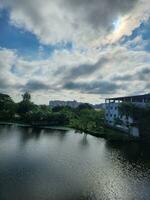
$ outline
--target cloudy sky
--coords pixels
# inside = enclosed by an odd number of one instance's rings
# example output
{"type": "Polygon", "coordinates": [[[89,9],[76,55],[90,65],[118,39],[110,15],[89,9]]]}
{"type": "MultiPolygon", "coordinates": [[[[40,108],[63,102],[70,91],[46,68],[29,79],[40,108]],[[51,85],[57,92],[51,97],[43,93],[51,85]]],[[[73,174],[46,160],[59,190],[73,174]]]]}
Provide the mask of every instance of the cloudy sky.
{"type": "Polygon", "coordinates": [[[150,0],[42,0],[0,0],[0,92],[10,94],[16,101],[20,100],[22,92],[29,91],[32,95],[33,101],[39,104],[46,103],[50,100],[58,99],[63,100],[76,100],[85,102],[96,103],[102,102],[105,97],[112,97],[126,95],[142,94],[150,92],[150,0]]]}

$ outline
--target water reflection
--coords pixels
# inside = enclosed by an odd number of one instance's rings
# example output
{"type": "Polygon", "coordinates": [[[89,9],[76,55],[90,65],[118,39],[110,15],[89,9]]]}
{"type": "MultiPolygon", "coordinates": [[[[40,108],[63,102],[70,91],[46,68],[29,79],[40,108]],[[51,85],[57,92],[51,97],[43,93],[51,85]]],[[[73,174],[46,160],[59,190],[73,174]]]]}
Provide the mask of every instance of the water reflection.
{"type": "Polygon", "coordinates": [[[132,142],[128,144],[116,144],[108,142],[107,141],[106,145],[109,150],[111,150],[113,149],[119,152],[121,155],[120,157],[126,161],[127,159],[127,161],[132,163],[135,162],[133,163],[137,163],[139,162],[145,164],[143,165],[150,164],[150,153],[149,155],[150,150],[150,146],[149,144],[145,145],[146,144],[140,143],[132,142]]]}
{"type": "Polygon", "coordinates": [[[8,126],[0,126],[0,200],[46,200],[81,200],[110,200],[118,199],[123,200],[133,199],[138,200],[148,200],[150,196],[150,165],[148,164],[150,160],[149,154],[147,151],[149,148],[141,144],[134,143],[121,145],[108,143],[103,139],[99,139],[89,135],[76,133],[72,130],[68,131],[42,129],[24,128],[20,128],[8,126]]]}
{"type": "Polygon", "coordinates": [[[80,144],[81,148],[84,148],[89,146],[88,137],[87,139],[88,135],[85,133],[81,134],[83,135],[80,141],[80,144]]]}

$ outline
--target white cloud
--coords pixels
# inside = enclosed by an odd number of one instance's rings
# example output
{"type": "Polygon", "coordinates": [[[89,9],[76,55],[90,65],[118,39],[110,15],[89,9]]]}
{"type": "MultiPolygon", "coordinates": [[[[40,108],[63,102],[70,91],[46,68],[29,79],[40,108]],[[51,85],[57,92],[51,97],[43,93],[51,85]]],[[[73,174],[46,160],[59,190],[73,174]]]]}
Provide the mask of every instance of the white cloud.
{"type": "Polygon", "coordinates": [[[114,46],[110,46],[101,52],[99,50],[82,52],[75,50],[71,52],[66,50],[62,51],[56,51],[51,58],[44,60],[35,60],[29,61],[24,58],[19,56],[13,51],[5,49],[0,49],[0,58],[1,68],[0,75],[2,83],[0,86],[1,91],[10,93],[16,100],[23,91],[27,90],[31,91],[34,101],[38,103],[48,103],[49,99],[74,99],[91,102],[99,102],[101,98],[108,97],[114,88],[114,95],[126,95],[141,91],[143,93],[148,92],[149,88],[146,87],[149,81],[146,77],[145,73],[148,73],[150,60],[150,56],[149,53],[142,50],[136,51],[128,50],[127,47],[114,46]],[[12,66],[15,66],[15,74],[12,70],[12,66]],[[89,73],[84,74],[85,69],[89,70],[89,73]],[[73,71],[77,72],[72,76],[73,71]],[[105,87],[106,92],[104,92],[103,87],[105,87]],[[72,81],[71,88],[69,84],[72,81]],[[131,75],[134,78],[130,79],[131,75]],[[82,68],[84,70],[77,70],[82,68]],[[68,78],[65,78],[67,74],[68,78]]]}
{"type": "Polygon", "coordinates": [[[12,68],[15,63],[16,59],[16,55],[15,52],[7,49],[1,49],[0,47],[0,83],[1,89],[4,88],[4,89],[10,87],[11,85],[15,85],[17,83],[17,79],[16,78],[11,72],[12,68]]]}
{"type": "MultiPolygon", "coordinates": [[[[91,1],[85,0],[57,0],[53,1],[49,0],[1,0],[0,7],[10,7],[10,17],[11,23],[15,26],[20,27],[35,34],[42,44],[49,44],[73,42],[73,50],[64,50],[66,49],[56,50],[49,58],[34,60],[30,60],[18,55],[16,51],[5,49],[0,49],[0,91],[11,93],[16,100],[19,94],[25,90],[30,90],[33,96],[33,100],[38,103],[48,103],[48,99],[76,99],[80,101],[99,102],[101,97],[103,98],[109,95],[110,91],[114,89],[116,95],[125,95],[134,93],[136,91],[148,92],[149,88],[145,86],[149,84],[149,79],[143,80],[138,73],[145,77],[143,70],[149,69],[150,58],[150,54],[142,48],[142,41],[140,36],[136,37],[132,42],[128,42],[120,47],[119,40],[125,35],[130,35],[135,28],[150,17],[150,7],[149,0],[125,0],[121,1],[117,0],[95,0],[91,1]],[[129,48],[131,44],[137,46],[136,51],[129,48]],[[106,93],[102,89],[105,87],[106,93]],[[101,92],[102,90],[103,94],[97,94],[101,92]],[[130,79],[131,75],[134,78],[130,79]]],[[[39,47],[39,57],[43,53],[43,49],[39,47]]]]}
{"type": "Polygon", "coordinates": [[[5,7],[9,7],[11,12],[10,13],[11,22],[13,25],[21,27],[35,34],[39,39],[41,43],[50,44],[72,41],[76,46],[81,47],[90,47],[93,45],[99,46],[101,43],[104,44],[117,41],[119,39],[124,35],[130,35],[133,30],[144,20],[147,20],[150,15],[150,7],[149,0],[125,0],[121,1],[115,0],[93,0],[95,1],[79,0],[76,1],[72,0],[54,0],[56,1],[46,0],[43,1],[39,0],[1,0],[1,4],[5,7]],[[114,22],[120,18],[117,31],[114,26],[114,22]]]}

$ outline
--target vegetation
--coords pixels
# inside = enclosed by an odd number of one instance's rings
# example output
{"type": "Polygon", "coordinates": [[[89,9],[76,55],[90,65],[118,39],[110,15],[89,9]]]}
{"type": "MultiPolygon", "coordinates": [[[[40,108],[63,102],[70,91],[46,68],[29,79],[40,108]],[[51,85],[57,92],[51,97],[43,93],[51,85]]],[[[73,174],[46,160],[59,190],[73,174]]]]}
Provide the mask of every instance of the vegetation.
{"type": "Polygon", "coordinates": [[[0,94],[0,118],[1,122],[3,120],[10,120],[14,117],[16,109],[16,105],[10,97],[11,96],[9,96],[5,94],[0,94]]]}
{"type": "Polygon", "coordinates": [[[124,134],[120,134],[120,132],[106,127],[104,120],[104,112],[101,110],[95,110],[88,104],[81,104],[76,108],[72,108],[67,106],[51,108],[45,105],[38,105],[34,104],[31,100],[31,96],[29,93],[25,93],[22,97],[22,101],[16,104],[8,95],[0,94],[0,121],[13,122],[17,122],[29,124],[33,126],[65,126],[74,128],[91,134],[99,137],[103,137],[113,141],[125,141],[129,140],[128,136],[124,134]]]}
{"type": "Polygon", "coordinates": [[[122,103],[119,108],[122,115],[125,115],[127,117],[131,116],[129,117],[133,118],[134,121],[138,127],[142,138],[146,138],[150,139],[150,106],[148,103],[146,107],[141,107],[134,105],[136,104],[128,103],[122,103]]]}

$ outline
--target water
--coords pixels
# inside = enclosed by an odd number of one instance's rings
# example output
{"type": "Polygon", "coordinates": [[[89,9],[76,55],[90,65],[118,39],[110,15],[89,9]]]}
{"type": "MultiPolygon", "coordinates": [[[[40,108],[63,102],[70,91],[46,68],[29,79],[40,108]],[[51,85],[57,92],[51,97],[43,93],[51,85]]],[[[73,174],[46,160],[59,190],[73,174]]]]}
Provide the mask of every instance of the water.
{"type": "Polygon", "coordinates": [[[116,146],[108,143],[103,139],[99,139],[89,135],[81,134],[72,130],[68,131],[22,128],[4,126],[0,126],[0,200],[83,200],[150,200],[150,154],[149,149],[144,145],[132,144],[116,146]]]}

